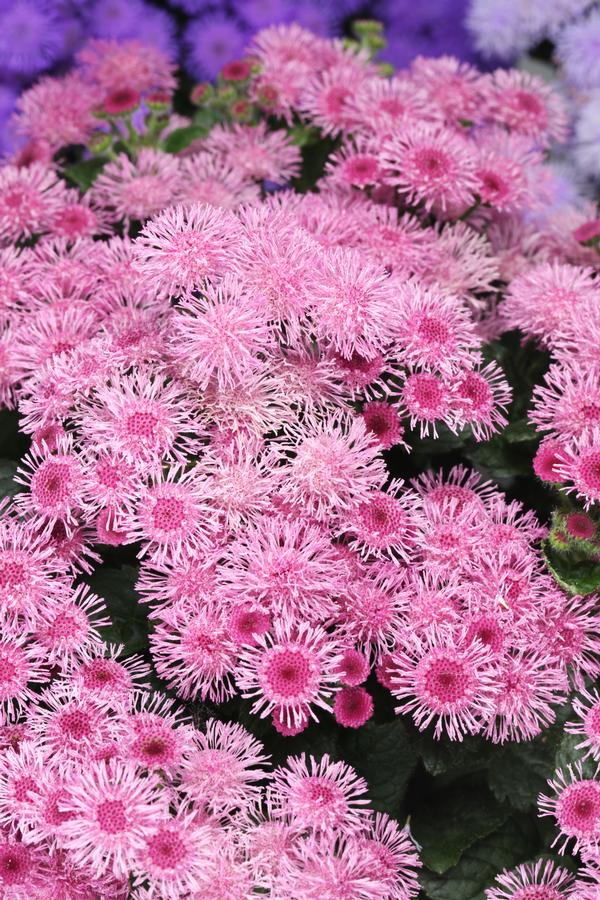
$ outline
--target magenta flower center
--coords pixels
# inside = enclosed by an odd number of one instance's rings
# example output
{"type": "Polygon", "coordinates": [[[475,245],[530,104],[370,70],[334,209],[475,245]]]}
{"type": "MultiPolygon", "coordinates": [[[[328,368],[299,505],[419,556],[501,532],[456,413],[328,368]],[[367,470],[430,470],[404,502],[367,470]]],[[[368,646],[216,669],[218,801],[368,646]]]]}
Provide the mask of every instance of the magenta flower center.
{"type": "Polygon", "coordinates": [[[124,804],[121,800],[108,800],[98,804],[96,816],[97,821],[102,831],[108,834],[117,834],[123,832],[127,826],[127,821],[124,804]]]}

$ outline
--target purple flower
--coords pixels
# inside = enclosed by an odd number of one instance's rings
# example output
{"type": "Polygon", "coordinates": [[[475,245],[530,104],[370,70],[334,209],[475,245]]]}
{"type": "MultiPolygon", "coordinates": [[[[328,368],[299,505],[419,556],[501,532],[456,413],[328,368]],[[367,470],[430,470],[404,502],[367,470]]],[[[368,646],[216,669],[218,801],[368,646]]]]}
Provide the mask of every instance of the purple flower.
{"type": "Polygon", "coordinates": [[[238,0],[232,3],[236,12],[247,24],[253,32],[274,24],[288,22],[295,18],[295,8],[289,0],[238,0]]]}
{"type": "Polygon", "coordinates": [[[65,30],[70,20],[59,16],[55,6],[43,0],[4,0],[0,5],[0,69],[11,75],[26,77],[31,77],[48,68],[63,56],[65,51],[65,30]]]}
{"type": "Polygon", "coordinates": [[[191,20],[184,33],[184,41],[187,51],[187,65],[192,76],[201,79],[214,77],[225,64],[241,56],[248,41],[248,32],[234,19],[223,12],[216,12],[191,20]]]}
{"type": "Polygon", "coordinates": [[[398,67],[405,67],[417,55],[437,56],[446,54],[453,55],[466,60],[472,60],[474,55],[469,37],[463,23],[465,14],[466,2],[461,0],[430,0],[422,5],[408,2],[399,3],[395,0],[388,0],[379,4],[378,11],[386,25],[385,33],[389,46],[381,53],[381,58],[392,63],[398,67]]]}

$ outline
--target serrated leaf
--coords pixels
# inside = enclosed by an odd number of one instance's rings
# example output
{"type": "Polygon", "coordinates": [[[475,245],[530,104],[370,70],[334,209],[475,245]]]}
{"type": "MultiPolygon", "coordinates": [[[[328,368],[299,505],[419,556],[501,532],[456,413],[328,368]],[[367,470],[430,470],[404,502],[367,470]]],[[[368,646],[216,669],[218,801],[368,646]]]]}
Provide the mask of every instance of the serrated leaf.
{"type": "Polygon", "coordinates": [[[411,831],[421,850],[420,855],[423,863],[432,871],[442,874],[457,864],[464,852],[475,843],[498,829],[509,818],[510,810],[506,804],[502,804],[486,789],[479,783],[462,782],[455,785],[449,790],[443,790],[430,797],[422,799],[411,821],[411,831]]]}
{"type": "Polygon", "coordinates": [[[163,150],[168,153],[175,154],[180,152],[191,144],[195,140],[203,138],[207,136],[210,130],[210,126],[198,124],[200,125],[192,125],[173,130],[165,139],[163,145],[163,150]]]}
{"type": "Polygon", "coordinates": [[[399,718],[392,721],[379,724],[371,721],[356,731],[343,730],[340,739],[341,757],[356,769],[359,775],[365,778],[369,786],[369,795],[373,808],[379,811],[386,812],[393,817],[398,816],[408,782],[418,763],[418,758],[410,740],[404,722],[399,718]]]}
{"type": "Polygon", "coordinates": [[[97,156],[90,159],[75,163],[64,170],[65,177],[77,186],[83,194],[89,189],[108,161],[106,157],[97,156]]]}
{"type": "Polygon", "coordinates": [[[420,879],[425,896],[433,900],[485,900],[485,889],[491,887],[496,875],[505,868],[511,868],[534,856],[539,848],[539,837],[533,821],[530,817],[519,814],[506,821],[500,828],[474,844],[465,851],[457,865],[449,869],[440,875],[426,869],[422,871],[420,879]]]}
{"type": "Polygon", "coordinates": [[[571,593],[585,596],[600,589],[600,565],[590,560],[582,560],[576,561],[554,550],[548,541],[544,543],[543,554],[547,565],[552,575],[561,587],[571,593]]]}
{"type": "Polygon", "coordinates": [[[125,565],[120,567],[102,566],[95,570],[88,579],[91,589],[105,600],[109,617],[112,622],[111,626],[102,630],[104,640],[115,643],[124,644],[127,654],[138,653],[148,649],[149,624],[145,605],[140,603],[134,588],[138,573],[134,566],[125,565]]]}

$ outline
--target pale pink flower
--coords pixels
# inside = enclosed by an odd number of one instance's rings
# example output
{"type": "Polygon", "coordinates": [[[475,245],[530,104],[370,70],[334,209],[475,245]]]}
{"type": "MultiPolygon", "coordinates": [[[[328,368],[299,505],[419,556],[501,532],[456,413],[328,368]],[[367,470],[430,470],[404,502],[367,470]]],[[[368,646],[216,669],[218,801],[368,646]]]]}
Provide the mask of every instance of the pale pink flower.
{"type": "Polygon", "coordinates": [[[568,722],[565,726],[565,732],[582,736],[581,742],[576,745],[576,750],[586,750],[586,756],[592,756],[595,761],[600,761],[600,697],[596,688],[589,690],[583,689],[573,700],[573,710],[578,719],[574,722],[568,722]]]}
{"type": "Polygon", "coordinates": [[[102,95],[97,86],[87,83],[78,72],[71,72],[61,77],[52,76],[42,78],[22,94],[17,103],[16,127],[18,131],[37,141],[44,141],[53,152],[64,146],[76,144],[86,144],[99,123],[93,112],[99,106],[102,95]]]}
{"type": "Polygon", "coordinates": [[[23,459],[15,477],[17,482],[29,489],[16,495],[15,502],[22,511],[31,516],[31,521],[47,535],[58,522],[63,523],[67,532],[71,534],[77,523],[77,517],[86,514],[88,508],[85,496],[83,464],[81,457],[73,451],[70,442],[61,441],[55,453],[50,452],[45,443],[40,447],[36,443],[23,459]]]}
{"type": "Polygon", "coordinates": [[[299,148],[293,144],[284,130],[268,130],[265,121],[252,126],[236,124],[229,126],[215,125],[206,140],[202,142],[201,150],[219,158],[243,178],[261,181],[265,179],[283,183],[298,175],[300,171],[301,154],[299,148]]]}
{"type": "Polygon", "coordinates": [[[208,597],[214,592],[216,567],[214,556],[208,551],[199,556],[195,554],[185,555],[175,563],[171,562],[151,564],[145,560],[141,564],[136,589],[142,602],[163,605],[170,605],[182,600],[197,602],[208,597]]]}
{"type": "Polygon", "coordinates": [[[231,267],[231,255],[238,247],[241,239],[239,222],[231,212],[205,204],[198,203],[185,206],[170,207],[148,222],[135,242],[135,253],[144,276],[150,279],[157,289],[172,294],[190,295],[193,290],[204,285],[206,278],[225,274],[231,267]]]}
{"type": "Polygon", "coordinates": [[[44,756],[61,763],[90,760],[95,753],[99,745],[109,743],[115,736],[114,729],[104,704],[98,699],[67,687],[59,682],[57,687],[53,686],[42,693],[39,704],[30,719],[32,732],[44,756]]]}
{"type": "Polygon", "coordinates": [[[352,130],[370,136],[374,133],[385,137],[394,133],[417,120],[422,121],[440,121],[441,115],[436,104],[429,99],[425,91],[403,73],[390,78],[370,77],[363,81],[350,101],[352,111],[353,125],[352,130]]]}
{"type": "Polygon", "coordinates": [[[299,723],[306,714],[318,722],[314,707],[329,710],[329,700],[336,689],[338,678],[337,672],[341,658],[339,645],[319,626],[314,627],[302,621],[297,626],[275,621],[273,631],[259,638],[255,646],[242,648],[236,670],[236,680],[242,696],[253,701],[252,712],[260,714],[264,718],[276,708],[280,708],[287,723],[299,723]]]}
{"type": "Polygon", "coordinates": [[[76,863],[87,868],[97,877],[109,872],[116,877],[127,876],[159,823],[165,819],[167,812],[167,795],[161,795],[158,781],[150,774],[141,779],[133,765],[115,761],[90,764],[68,783],[68,794],[63,805],[64,811],[70,814],[62,826],[62,842],[76,863]]]}
{"type": "Polygon", "coordinates": [[[374,489],[380,488],[385,480],[385,466],[377,447],[371,440],[363,420],[345,415],[333,415],[321,422],[306,422],[299,428],[294,440],[284,447],[292,456],[279,492],[282,498],[296,507],[306,515],[312,515],[323,522],[333,515],[340,515],[357,504],[366,501],[374,489]]]}
{"type": "Polygon", "coordinates": [[[380,879],[387,889],[386,900],[409,900],[419,893],[418,869],[421,865],[416,849],[407,827],[402,828],[385,813],[376,813],[373,824],[359,839],[363,851],[369,860],[369,867],[376,877],[380,879]]]}
{"type": "Polygon", "coordinates": [[[444,508],[451,500],[457,510],[461,510],[466,506],[474,505],[481,509],[488,507],[493,500],[499,496],[496,486],[489,480],[483,481],[480,474],[461,465],[452,467],[446,474],[442,468],[436,473],[431,470],[423,473],[411,481],[411,485],[415,492],[427,502],[427,506],[437,505],[444,508]]]}
{"type": "Polygon", "coordinates": [[[537,425],[538,430],[547,432],[554,437],[565,441],[587,435],[600,426],[600,372],[594,368],[586,369],[580,366],[566,367],[554,364],[550,366],[544,377],[544,384],[534,386],[532,398],[532,410],[529,415],[530,421],[537,425]]]}
{"type": "Polygon", "coordinates": [[[90,40],[78,53],[77,62],[87,79],[108,94],[124,87],[139,92],[158,90],[168,91],[176,87],[176,81],[174,75],[174,66],[157,47],[134,40],[119,41],[113,40],[90,40]]]}
{"type": "Polygon", "coordinates": [[[134,710],[125,719],[122,726],[122,736],[119,734],[119,744],[125,743],[124,756],[144,769],[165,771],[171,775],[180,770],[185,756],[191,749],[193,732],[181,712],[171,699],[161,694],[138,694],[134,710]]]}
{"type": "Polygon", "coordinates": [[[419,518],[414,509],[414,499],[409,492],[401,493],[402,481],[397,481],[390,484],[387,491],[374,491],[363,501],[350,510],[342,520],[341,530],[350,538],[349,546],[365,557],[369,556],[408,560],[414,548],[420,525],[419,518]]]}
{"type": "Polygon", "coordinates": [[[439,213],[444,214],[457,208],[462,212],[472,203],[477,186],[476,173],[476,157],[473,149],[465,138],[450,130],[424,124],[416,124],[406,128],[383,143],[381,154],[381,163],[385,170],[385,181],[394,187],[411,204],[422,203],[426,211],[434,209],[439,213]]]}
{"type": "Polygon", "coordinates": [[[207,152],[199,152],[180,160],[180,183],[177,200],[182,203],[202,203],[229,209],[234,209],[243,204],[253,204],[259,202],[260,194],[258,185],[236,167],[235,159],[227,160],[213,156],[207,152]]]}
{"type": "Polygon", "coordinates": [[[24,169],[5,164],[0,170],[0,243],[6,244],[29,238],[46,230],[52,217],[63,204],[67,190],[65,184],[59,180],[55,171],[51,167],[38,163],[24,169]]]}
{"type": "Polygon", "coordinates": [[[84,696],[89,696],[108,707],[119,708],[133,699],[136,693],[149,687],[148,679],[150,672],[150,668],[141,655],[123,656],[124,646],[104,644],[100,647],[92,647],[72,671],[69,677],[70,684],[84,696]]]}
{"type": "Polygon", "coordinates": [[[92,238],[96,236],[112,233],[110,218],[105,211],[94,207],[90,194],[80,197],[78,191],[68,191],[63,204],[49,218],[47,227],[50,238],[65,238],[73,242],[79,238],[92,238]]]}
{"type": "Polygon", "coordinates": [[[189,603],[181,603],[164,613],[150,638],[150,649],[156,673],[183,699],[207,698],[220,703],[234,693],[233,676],[237,658],[237,648],[230,636],[224,610],[215,603],[204,602],[201,607],[189,603]]]}
{"type": "Polygon", "coordinates": [[[260,784],[269,772],[269,757],[265,755],[263,745],[240,725],[232,722],[220,722],[211,718],[206,722],[206,732],[197,732],[194,746],[187,757],[181,778],[182,789],[189,799],[206,807],[212,815],[225,816],[237,810],[254,808],[263,793],[260,784]]]}
{"type": "Polygon", "coordinates": [[[270,815],[274,820],[284,819],[300,829],[315,833],[331,834],[335,832],[348,833],[359,831],[368,822],[371,815],[366,797],[368,787],[366,782],[356,774],[355,770],[342,761],[332,761],[325,753],[318,762],[314,757],[302,755],[297,757],[288,757],[286,765],[275,769],[268,793],[270,815]]]}
{"type": "Polygon", "coordinates": [[[548,86],[542,79],[526,71],[514,69],[508,70],[500,68],[487,77],[484,90],[484,111],[493,121],[521,134],[534,138],[547,146],[552,140],[563,141],[567,138],[568,117],[565,102],[557,91],[548,86]]]}
{"type": "Polygon", "coordinates": [[[14,720],[28,705],[36,702],[37,696],[34,686],[47,682],[50,676],[46,663],[46,654],[40,645],[30,640],[26,634],[9,633],[5,631],[0,641],[0,710],[5,720],[14,720]]]}
{"type": "Polygon", "coordinates": [[[317,336],[329,342],[336,352],[347,358],[355,352],[371,360],[393,341],[396,332],[395,309],[398,303],[398,289],[379,264],[367,261],[358,251],[345,248],[337,248],[325,253],[308,285],[312,295],[311,311],[315,322],[317,336]]]}
{"type": "Polygon", "coordinates": [[[410,71],[415,87],[424,91],[431,105],[440,109],[448,124],[456,126],[460,120],[467,121],[479,121],[481,114],[481,102],[484,85],[480,72],[473,66],[452,56],[444,55],[436,58],[418,56],[412,61],[410,71]]]}
{"type": "Polygon", "coordinates": [[[351,130],[356,115],[352,102],[360,86],[371,73],[368,68],[358,57],[354,60],[348,56],[348,60],[315,75],[304,91],[299,106],[300,112],[320,128],[325,135],[337,136],[341,132],[351,130]]]}
{"type": "Polygon", "coordinates": [[[369,150],[368,145],[363,149],[347,145],[337,152],[331,155],[326,165],[325,173],[329,176],[332,184],[362,188],[374,185],[380,180],[380,166],[377,152],[369,150]]]}
{"type": "Polygon", "coordinates": [[[406,598],[403,589],[403,573],[396,565],[379,571],[374,567],[363,576],[355,578],[342,592],[338,601],[339,608],[338,621],[339,632],[345,641],[352,642],[371,657],[378,657],[382,651],[392,649],[404,633],[406,598]]]}
{"type": "Polygon", "coordinates": [[[173,155],[149,148],[142,148],[133,162],[124,152],[106,165],[91,187],[90,196],[96,205],[110,211],[116,220],[124,220],[126,225],[133,220],[144,220],[163,211],[173,203],[180,190],[181,176],[178,159],[173,155]]]}
{"type": "Polygon", "coordinates": [[[243,380],[247,372],[261,369],[274,348],[274,340],[269,328],[265,309],[247,292],[243,279],[227,274],[219,283],[205,285],[200,299],[192,298],[179,304],[172,325],[171,353],[185,376],[192,379],[202,390],[213,377],[219,387],[230,387],[243,380]]]}
{"type": "Polygon", "coordinates": [[[4,827],[18,827],[22,832],[34,817],[35,802],[39,795],[41,783],[47,771],[47,764],[43,753],[34,742],[25,740],[16,748],[10,747],[0,755],[0,821],[4,827]]]}
{"type": "Polygon", "coordinates": [[[81,583],[73,590],[61,592],[46,608],[42,613],[42,619],[35,631],[37,642],[46,650],[48,663],[52,665],[58,665],[62,671],[67,671],[75,658],[84,655],[102,643],[100,628],[110,626],[111,622],[106,616],[106,606],[103,600],[91,591],[87,585],[81,583]]]}

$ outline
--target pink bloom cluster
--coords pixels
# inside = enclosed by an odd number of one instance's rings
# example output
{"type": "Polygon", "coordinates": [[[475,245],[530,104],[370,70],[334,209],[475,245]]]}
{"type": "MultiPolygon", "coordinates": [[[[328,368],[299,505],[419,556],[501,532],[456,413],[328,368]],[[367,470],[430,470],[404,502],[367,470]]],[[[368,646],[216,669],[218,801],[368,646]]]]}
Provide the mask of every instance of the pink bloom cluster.
{"type": "MultiPolygon", "coordinates": [[[[410,452],[411,436],[464,431],[483,442],[505,427],[512,393],[501,369],[484,357],[484,343],[513,327],[551,347],[559,360],[537,394],[533,420],[551,435],[535,465],[547,465],[591,503],[600,489],[600,446],[594,425],[600,406],[593,367],[597,289],[590,248],[561,234],[582,224],[583,212],[552,209],[553,178],[544,162],[544,149],[567,133],[563,104],[543,83],[523,72],[481,73],[450,58],[416,60],[409,70],[387,79],[367,56],[293,26],[270,28],[256,37],[245,69],[250,123],[225,121],[178,155],[168,152],[167,136],[188,123],[169,111],[174,80],[170,66],[146,47],[96,42],[82,51],[75,72],[34,85],[21,99],[18,127],[32,139],[27,151],[0,168],[0,403],[16,409],[31,445],[16,475],[22,490],[0,509],[0,694],[5,748],[0,759],[0,882],[16,900],[49,883],[49,896],[120,896],[130,878],[140,897],[246,897],[256,888],[276,898],[401,898],[415,896],[417,858],[405,830],[367,808],[365,783],[344,763],[295,757],[271,774],[261,745],[239,726],[211,721],[198,732],[170,700],[147,693],[150,665],[103,640],[105,604],[78,581],[101,561],[94,545],[135,545],[140,560],[137,590],[152,623],[149,651],[155,672],[181,700],[220,702],[240,694],[283,735],[296,735],[325,710],[344,727],[359,728],[373,716],[373,699],[365,684],[372,670],[417,727],[457,741],[477,733],[496,743],[530,740],[548,726],[573,685],[581,692],[576,730],[599,756],[590,681],[600,675],[600,618],[594,597],[568,597],[545,571],[537,542],[546,534],[533,513],[463,466],[402,481],[388,472],[386,451],[410,452]],[[68,187],[51,155],[66,143],[105,149],[109,157],[87,194],[68,187]],[[318,130],[334,146],[316,192],[268,191],[302,175],[300,144],[318,130]]],[[[595,867],[598,792],[586,782],[584,800],[542,802],[595,867]]],[[[503,874],[489,897],[498,900],[542,884],[567,897],[570,876],[549,862],[503,874]]],[[[575,769],[552,784],[558,797],[582,780],[575,769]]]]}
{"type": "MultiPolygon", "coordinates": [[[[417,896],[418,857],[408,832],[390,818],[369,808],[366,783],[345,763],[290,756],[285,764],[273,770],[261,744],[239,725],[210,719],[201,733],[168,698],[145,691],[143,666],[120,662],[115,654],[110,660],[87,655],[42,691],[26,725],[4,725],[0,733],[0,887],[5,898],[37,897],[58,900],[91,897],[110,899],[132,897],[171,900],[212,897],[245,898],[257,891],[282,900],[336,900],[345,893],[368,900],[395,900],[417,896]]],[[[2,647],[0,664],[3,677],[10,663],[2,647]]]]}

